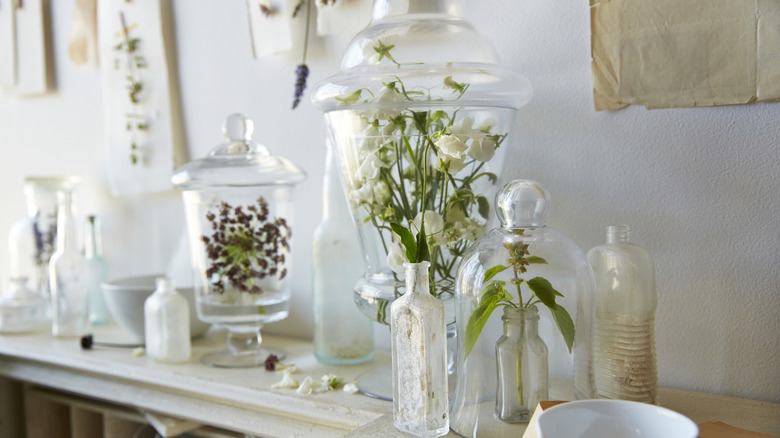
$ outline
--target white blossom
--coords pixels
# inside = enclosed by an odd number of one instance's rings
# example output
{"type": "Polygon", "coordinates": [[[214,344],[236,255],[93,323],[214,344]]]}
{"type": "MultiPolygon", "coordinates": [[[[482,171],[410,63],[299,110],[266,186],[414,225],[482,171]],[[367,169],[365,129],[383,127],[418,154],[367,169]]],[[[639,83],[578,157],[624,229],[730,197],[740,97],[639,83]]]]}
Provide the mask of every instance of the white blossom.
{"type": "Polygon", "coordinates": [[[380,169],[384,167],[388,167],[374,152],[366,156],[363,160],[363,162],[357,171],[356,177],[358,180],[373,181],[379,177],[380,169]]]}
{"type": "Polygon", "coordinates": [[[438,150],[437,157],[439,161],[439,170],[445,170],[454,175],[466,166],[465,160],[466,156],[465,152],[468,146],[462,142],[459,138],[453,135],[445,135],[440,136],[439,140],[434,143],[438,150]]]}
{"type": "Polygon", "coordinates": [[[364,115],[367,119],[372,120],[378,119],[381,120],[388,120],[398,116],[403,108],[399,104],[405,100],[404,95],[396,88],[394,83],[389,83],[383,87],[375,96],[367,101],[374,108],[364,115]]]}
{"type": "Polygon", "coordinates": [[[473,119],[470,117],[465,117],[448,128],[448,130],[453,135],[457,136],[459,140],[465,143],[474,133],[473,123],[473,119]]]}
{"type": "Polygon", "coordinates": [[[353,394],[357,393],[359,389],[355,381],[353,381],[345,384],[342,390],[345,392],[353,394]]]}
{"type": "Polygon", "coordinates": [[[396,273],[400,274],[404,274],[405,270],[404,266],[403,266],[406,261],[405,254],[405,250],[403,246],[397,243],[392,242],[388,248],[387,261],[389,267],[396,273]]]}
{"type": "Polygon", "coordinates": [[[286,368],[282,373],[282,380],[272,385],[272,389],[278,389],[285,388],[294,389],[299,387],[299,383],[292,375],[292,368],[286,368]]]}
{"type": "MultiPolygon", "coordinates": [[[[443,217],[437,212],[430,210],[426,210],[424,214],[424,224],[426,236],[433,239],[435,245],[443,245],[447,243],[447,239],[444,232],[445,223],[443,217]]],[[[422,225],[423,212],[419,212],[412,222],[416,231],[414,234],[416,235],[422,225]]]]}
{"type": "Polygon", "coordinates": [[[297,393],[302,394],[311,395],[316,389],[315,385],[311,376],[306,376],[297,389],[297,393]]]}
{"type": "Polygon", "coordinates": [[[480,238],[485,232],[485,225],[481,222],[473,218],[467,216],[461,208],[456,206],[447,211],[445,221],[447,233],[451,241],[463,239],[473,242],[480,238]]]}
{"type": "Polygon", "coordinates": [[[360,143],[357,150],[362,154],[368,154],[375,153],[382,146],[384,139],[377,124],[368,123],[360,136],[360,143]]]}
{"type": "Polygon", "coordinates": [[[487,162],[491,160],[495,154],[497,144],[495,136],[483,135],[479,136],[474,136],[468,151],[468,156],[478,161],[487,162]]]}

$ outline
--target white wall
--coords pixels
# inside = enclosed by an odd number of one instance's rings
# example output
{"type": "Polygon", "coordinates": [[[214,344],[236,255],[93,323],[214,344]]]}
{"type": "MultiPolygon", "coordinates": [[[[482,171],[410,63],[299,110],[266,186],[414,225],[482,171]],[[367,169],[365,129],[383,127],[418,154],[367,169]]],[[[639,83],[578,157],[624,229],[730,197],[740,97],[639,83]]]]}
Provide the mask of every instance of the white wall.
{"type": "MultiPolygon", "coordinates": [[[[646,248],[656,259],[660,301],[657,319],[657,343],[661,385],[780,402],[780,230],[780,103],[712,108],[647,110],[639,106],[608,113],[593,112],[589,58],[589,12],[587,2],[466,0],[469,20],[495,43],[506,66],[527,76],[535,87],[535,98],[520,113],[521,134],[507,160],[505,179],[522,177],[540,180],[552,194],[553,204],[549,224],[572,237],[585,250],[603,241],[605,225],[618,222],[631,224],[635,242],[646,248]]],[[[293,310],[289,319],[266,327],[266,331],[309,337],[312,331],[309,279],[310,248],[308,241],[319,217],[325,129],[319,111],[306,101],[295,111],[289,111],[298,51],[253,61],[243,1],[174,1],[180,87],[190,153],[198,158],[222,140],[219,127],[224,115],[241,111],[256,121],[256,137],[275,153],[286,156],[307,170],[310,178],[298,188],[296,205],[293,310]]],[[[73,0],[52,0],[52,29],[57,90],[48,96],[26,99],[0,98],[0,184],[3,188],[0,230],[6,230],[25,211],[20,179],[29,174],[81,174],[84,179],[80,192],[80,212],[95,212],[103,216],[106,249],[113,277],[163,270],[184,223],[178,194],[174,191],[129,199],[112,197],[107,190],[103,167],[101,96],[99,71],[72,65],[65,55],[73,0]]],[[[310,49],[311,84],[336,71],[347,38],[318,39],[310,49]]],[[[0,276],[7,280],[8,255],[0,250],[0,276]]],[[[380,328],[377,337],[382,339],[387,331],[380,328]]],[[[0,234],[0,248],[8,241],[0,234]]]]}

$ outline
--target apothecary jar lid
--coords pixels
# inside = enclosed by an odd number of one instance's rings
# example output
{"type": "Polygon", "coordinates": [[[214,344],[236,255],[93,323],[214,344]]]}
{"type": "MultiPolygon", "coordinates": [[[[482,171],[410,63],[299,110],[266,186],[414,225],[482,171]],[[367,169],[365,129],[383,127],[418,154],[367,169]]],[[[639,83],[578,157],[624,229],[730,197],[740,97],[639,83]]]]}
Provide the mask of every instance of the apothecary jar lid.
{"type": "Polygon", "coordinates": [[[272,155],[264,145],[252,141],[254,122],[242,114],[230,114],[223,122],[221,130],[227,141],[212,149],[204,158],[191,161],[178,169],[172,177],[173,184],[185,190],[213,187],[241,187],[283,185],[294,185],[306,179],[305,172],[286,158],[272,155]]]}
{"type": "Polygon", "coordinates": [[[462,0],[374,0],[372,20],[368,27],[361,31],[348,45],[343,56],[340,72],[319,83],[312,95],[313,100],[324,112],[347,109],[354,110],[363,107],[375,108],[379,105],[397,106],[399,102],[382,102],[379,94],[383,85],[393,81],[402,83],[408,100],[405,105],[417,103],[425,107],[448,106],[481,106],[517,109],[523,106],[532,98],[532,88],[529,81],[520,74],[499,67],[499,58],[490,42],[462,17],[462,0]],[[465,84],[469,87],[467,94],[456,88],[465,84]]]}
{"type": "Polygon", "coordinates": [[[501,225],[491,230],[473,244],[464,256],[458,271],[455,296],[458,347],[457,386],[451,408],[451,428],[461,436],[516,436],[518,425],[503,422],[492,415],[496,405],[497,371],[496,344],[502,334],[501,305],[490,305],[490,296],[500,295],[488,283],[501,284],[505,293],[499,299],[510,306],[526,306],[534,302],[540,316],[539,333],[548,350],[549,396],[551,400],[569,400],[594,397],[592,354],[592,326],[594,317],[593,280],[585,255],[572,240],[559,231],[545,226],[550,200],[549,193],[537,182],[528,180],[515,180],[504,185],[496,194],[495,207],[501,225]],[[556,321],[560,314],[554,315],[540,297],[544,291],[536,292],[540,287],[555,297],[555,305],[563,307],[570,316],[574,326],[571,354],[566,339],[556,321]],[[482,328],[475,329],[475,315],[483,318],[487,309],[492,310],[482,328]]]}

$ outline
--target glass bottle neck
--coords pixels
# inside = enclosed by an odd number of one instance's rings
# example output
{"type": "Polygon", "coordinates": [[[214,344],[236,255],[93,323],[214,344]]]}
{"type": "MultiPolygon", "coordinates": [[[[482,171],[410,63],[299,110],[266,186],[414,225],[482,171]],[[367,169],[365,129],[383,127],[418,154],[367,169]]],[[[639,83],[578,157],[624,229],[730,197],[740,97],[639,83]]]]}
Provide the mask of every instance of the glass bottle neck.
{"type": "Polygon", "coordinates": [[[102,257],[103,252],[102,245],[102,241],[99,221],[96,216],[91,215],[86,218],[85,243],[85,256],[88,258],[102,257]]]}
{"type": "Polygon", "coordinates": [[[462,4],[462,0],[374,0],[372,15],[372,22],[390,17],[402,15],[423,14],[427,15],[431,14],[448,16],[452,18],[461,18],[463,9],[462,4]]]}
{"type": "Polygon", "coordinates": [[[533,337],[538,336],[538,327],[539,315],[536,307],[521,308],[517,307],[505,306],[502,320],[504,323],[504,332],[507,337],[520,337],[524,336],[533,337]]]}
{"type": "Polygon", "coordinates": [[[75,208],[72,194],[70,192],[60,191],[57,195],[57,244],[56,251],[74,250],[78,251],[78,246],[76,242],[76,227],[74,219],[75,215],[75,208]]]}
{"type": "Polygon", "coordinates": [[[429,269],[430,263],[426,261],[418,263],[404,263],[405,271],[406,293],[409,293],[419,295],[429,295],[429,269]]]}
{"type": "Polygon", "coordinates": [[[630,243],[630,227],[627,225],[612,225],[607,227],[607,244],[624,243],[630,243]]]}

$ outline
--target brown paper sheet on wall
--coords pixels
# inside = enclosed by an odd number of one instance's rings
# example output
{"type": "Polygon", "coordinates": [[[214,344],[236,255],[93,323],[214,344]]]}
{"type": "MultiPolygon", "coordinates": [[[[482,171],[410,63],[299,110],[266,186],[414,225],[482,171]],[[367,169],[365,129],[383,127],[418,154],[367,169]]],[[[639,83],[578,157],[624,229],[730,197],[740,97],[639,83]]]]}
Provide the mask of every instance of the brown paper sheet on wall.
{"type": "Polygon", "coordinates": [[[595,107],[597,111],[615,109],[634,104],[654,108],[688,107],[742,104],[758,101],[780,100],[780,0],[590,0],[591,20],[592,75],[595,107]]]}

